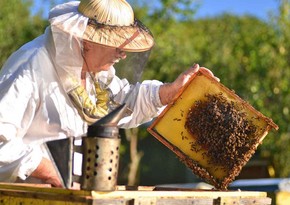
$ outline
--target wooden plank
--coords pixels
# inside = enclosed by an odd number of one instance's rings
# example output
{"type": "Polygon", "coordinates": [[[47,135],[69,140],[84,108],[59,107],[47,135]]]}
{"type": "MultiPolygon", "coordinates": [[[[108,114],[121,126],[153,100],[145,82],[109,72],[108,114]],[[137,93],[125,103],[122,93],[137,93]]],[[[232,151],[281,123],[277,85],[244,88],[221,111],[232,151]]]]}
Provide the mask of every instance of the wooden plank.
{"type": "Polygon", "coordinates": [[[156,197],[136,197],[135,199],[134,197],[134,203],[132,204],[137,205],[156,205],[156,197]]]}
{"type": "Polygon", "coordinates": [[[13,205],[26,204],[34,205],[35,204],[48,205],[52,204],[57,205],[81,205],[92,204],[92,199],[90,196],[90,192],[86,191],[76,190],[63,189],[59,188],[53,188],[49,186],[45,185],[40,185],[30,184],[30,186],[27,184],[16,184],[0,183],[0,204],[9,204],[13,205]]]}
{"type": "Polygon", "coordinates": [[[103,197],[101,198],[119,197],[121,196],[126,198],[145,197],[177,197],[201,197],[206,198],[206,197],[210,198],[227,197],[251,197],[260,198],[267,197],[267,192],[243,191],[205,191],[153,191],[145,191],[139,190],[141,191],[124,191],[104,192],[100,192],[92,191],[92,197],[94,198],[98,198],[103,197]]]}
{"type": "Polygon", "coordinates": [[[163,190],[155,190],[154,187],[118,187],[117,191],[107,192],[88,191],[41,187],[34,187],[9,184],[0,184],[0,205],[5,204],[17,205],[22,204],[28,204],[32,205],[36,204],[47,205],[53,204],[54,205],[100,205],[104,204],[121,205],[187,205],[211,205],[215,203],[224,205],[229,204],[243,204],[241,205],[249,204],[249,205],[253,204],[257,205],[262,204],[271,204],[271,199],[267,198],[267,192],[239,191],[224,191],[206,190],[184,189],[171,189],[163,188],[163,190]]]}
{"type": "Polygon", "coordinates": [[[168,198],[161,198],[163,199],[159,199],[156,201],[156,205],[213,205],[214,201],[213,199],[203,198],[176,198],[172,199],[168,198]]]}
{"type": "Polygon", "coordinates": [[[50,201],[69,202],[73,202],[76,204],[90,204],[92,200],[90,197],[78,196],[73,195],[57,194],[46,192],[34,192],[22,190],[7,190],[1,189],[0,192],[0,202],[2,198],[19,199],[23,199],[23,201],[29,201],[30,198],[32,202],[33,201],[35,200],[46,201],[50,201]]]}
{"type": "Polygon", "coordinates": [[[215,205],[250,205],[271,205],[272,199],[267,197],[263,198],[249,198],[231,197],[220,197],[216,199],[215,200],[215,205]]]}
{"type": "Polygon", "coordinates": [[[60,188],[56,188],[42,184],[31,184],[13,183],[0,183],[0,190],[5,190],[24,191],[28,191],[36,193],[43,193],[62,194],[66,195],[83,196],[90,196],[92,192],[83,190],[77,190],[60,188]]]}
{"type": "Polygon", "coordinates": [[[215,199],[214,204],[215,205],[240,205],[240,198],[238,197],[217,197],[219,198],[215,199]]]}
{"type": "Polygon", "coordinates": [[[268,197],[264,198],[241,198],[240,200],[240,204],[243,205],[271,205],[272,203],[272,199],[268,197]]]}
{"type": "Polygon", "coordinates": [[[92,203],[92,205],[132,205],[135,203],[131,203],[135,200],[131,199],[125,199],[119,198],[121,199],[94,199],[92,203]]]}

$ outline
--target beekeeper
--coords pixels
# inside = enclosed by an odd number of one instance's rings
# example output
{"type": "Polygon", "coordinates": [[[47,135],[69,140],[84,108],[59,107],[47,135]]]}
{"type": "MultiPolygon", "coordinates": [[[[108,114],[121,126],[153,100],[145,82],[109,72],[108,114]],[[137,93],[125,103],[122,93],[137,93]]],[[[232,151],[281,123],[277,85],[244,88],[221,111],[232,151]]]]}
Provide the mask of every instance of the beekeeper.
{"type": "Polygon", "coordinates": [[[134,14],[130,5],[124,0],[85,0],[81,1],[73,1],[57,6],[50,11],[49,18],[50,25],[46,29],[44,34],[23,46],[11,55],[1,70],[0,83],[0,182],[14,182],[18,180],[38,179],[53,186],[60,187],[61,183],[47,155],[41,147],[44,142],[65,138],[69,136],[83,136],[87,130],[87,126],[104,116],[117,105],[126,102],[133,112],[120,121],[120,127],[128,128],[137,126],[142,123],[150,121],[154,117],[163,109],[166,104],[170,103],[178,91],[198,69],[205,69],[195,65],[183,73],[172,83],[164,84],[156,80],[146,81],[132,85],[125,79],[119,79],[115,74],[114,64],[126,58],[126,52],[142,52],[150,50],[154,44],[154,39],[147,28],[134,18],[134,14]]]}

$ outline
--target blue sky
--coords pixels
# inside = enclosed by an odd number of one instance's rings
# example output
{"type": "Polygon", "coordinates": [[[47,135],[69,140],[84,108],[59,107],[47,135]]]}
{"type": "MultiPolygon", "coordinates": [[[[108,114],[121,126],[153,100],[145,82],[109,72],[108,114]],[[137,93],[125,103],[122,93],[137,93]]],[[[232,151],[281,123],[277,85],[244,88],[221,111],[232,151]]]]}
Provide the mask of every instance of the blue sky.
{"type": "Polygon", "coordinates": [[[202,4],[198,11],[197,16],[198,17],[214,16],[225,12],[234,14],[239,15],[249,14],[265,20],[269,17],[269,12],[276,12],[278,8],[279,4],[278,0],[201,0],[202,4]]]}
{"type": "MultiPolygon", "coordinates": [[[[280,0],[196,0],[202,4],[197,13],[195,17],[205,17],[210,16],[210,17],[221,14],[225,12],[237,15],[249,14],[265,20],[267,20],[268,14],[271,10],[273,12],[277,11],[279,3],[277,2],[280,0]]],[[[44,11],[44,17],[47,18],[49,10],[49,6],[42,3],[46,1],[35,0],[35,4],[37,9],[43,7],[44,11]]],[[[150,4],[153,4],[155,0],[147,2],[150,4]]],[[[56,1],[60,3],[60,0],[56,1]]],[[[62,2],[66,2],[65,0],[62,2]]]]}

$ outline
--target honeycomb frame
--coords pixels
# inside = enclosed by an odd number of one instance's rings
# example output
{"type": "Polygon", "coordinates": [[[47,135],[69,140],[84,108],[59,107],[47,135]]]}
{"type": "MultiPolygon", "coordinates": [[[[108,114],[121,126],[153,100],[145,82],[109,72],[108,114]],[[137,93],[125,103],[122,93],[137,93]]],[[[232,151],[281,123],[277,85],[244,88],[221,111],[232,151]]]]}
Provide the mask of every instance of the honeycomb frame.
{"type": "Polygon", "coordinates": [[[181,161],[199,177],[220,190],[226,190],[228,186],[240,173],[242,168],[250,159],[258,147],[271,129],[278,129],[278,126],[270,119],[255,109],[248,103],[242,99],[232,91],[209,75],[204,70],[200,70],[191,77],[191,78],[183,87],[174,99],[153,122],[147,129],[149,133],[153,135],[158,140],[176,154],[181,161]],[[201,146],[197,149],[193,150],[191,145],[196,142],[196,136],[194,136],[186,129],[185,125],[188,113],[195,102],[200,101],[204,101],[208,94],[221,94],[226,98],[227,102],[234,103],[238,106],[240,111],[246,113],[246,117],[260,130],[254,135],[258,140],[252,142],[250,149],[243,155],[243,159],[239,161],[230,169],[222,165],[210,164],[211,159],[206,155],[207,149],[201,146]]]}

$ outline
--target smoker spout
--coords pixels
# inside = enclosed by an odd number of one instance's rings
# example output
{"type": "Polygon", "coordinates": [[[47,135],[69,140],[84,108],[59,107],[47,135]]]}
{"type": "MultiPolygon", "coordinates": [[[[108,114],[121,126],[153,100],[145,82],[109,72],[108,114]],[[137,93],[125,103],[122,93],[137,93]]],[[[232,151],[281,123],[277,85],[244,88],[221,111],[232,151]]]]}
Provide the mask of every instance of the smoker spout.
{"type": "Polygon", "coordinates": [[[88,131],[87,136],[89,137],[93,137],[112,138],[118,138],[119,136],[119,130],[117,126],[119,121],[121,120],[125,113],[127,108],[127,104],[123,104],[119,106],[107,115],[102,118],[93,124],[88,127],[88,131]]]}

